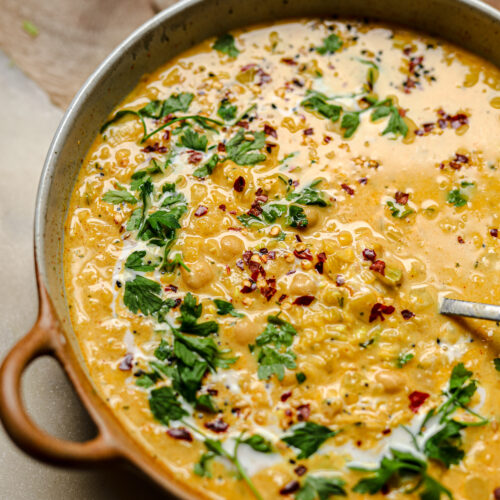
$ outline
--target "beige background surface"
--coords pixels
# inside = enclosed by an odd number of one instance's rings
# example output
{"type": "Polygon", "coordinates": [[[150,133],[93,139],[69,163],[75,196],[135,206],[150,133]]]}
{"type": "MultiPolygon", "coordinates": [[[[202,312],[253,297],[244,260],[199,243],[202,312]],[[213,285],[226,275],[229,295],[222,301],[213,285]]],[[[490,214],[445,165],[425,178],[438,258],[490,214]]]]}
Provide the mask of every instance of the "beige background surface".
{"type": "MultiPolygon", "coordinates": [[[[0,149],[2,153],[0,163],[0,316],[0,361],[15,342],[29,330],[36,316],[37,306],[32,253],[33,212],[38,179],[49,143],[66,106],[86,78],[113,47],[158,10],[176,1],[169,0],[0,0],[0,149]],[[32,21],[40,31],[35,38],[22,30],[24,20],[32,21]]],[[[0,427],[0,500],[49,500],[60,499],[83,500],[133,500],[166,498],[156,488],[127,470],[68,471],[47,466],[30,459],[15,448],[0,427]]],[[[30,368],[24,380],[24,393],[29,410],[42,427],[60,437],[82,441],[92,435],[92,426],[60,369],[54,361],[42,358],[30,368]]],[[[500,8],[500,0],[491,0],[490,3],[500,8]]]]}

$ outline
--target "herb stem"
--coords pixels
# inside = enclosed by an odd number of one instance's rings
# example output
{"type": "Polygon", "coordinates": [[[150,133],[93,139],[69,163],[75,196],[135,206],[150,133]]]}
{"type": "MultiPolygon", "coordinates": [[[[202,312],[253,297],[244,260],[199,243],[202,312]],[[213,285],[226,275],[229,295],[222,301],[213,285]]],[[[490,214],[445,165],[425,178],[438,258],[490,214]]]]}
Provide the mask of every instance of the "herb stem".
{"type": "Polygon", "coordinates": [[[237,457],[238,448],[241,443],[240,439],[238,438],[235,445],[233,456],[228,455],[228,456],[237,469],[239,473],[257,499],[258,500],[263,500],[263,498],[242,466],[237,457]]]}

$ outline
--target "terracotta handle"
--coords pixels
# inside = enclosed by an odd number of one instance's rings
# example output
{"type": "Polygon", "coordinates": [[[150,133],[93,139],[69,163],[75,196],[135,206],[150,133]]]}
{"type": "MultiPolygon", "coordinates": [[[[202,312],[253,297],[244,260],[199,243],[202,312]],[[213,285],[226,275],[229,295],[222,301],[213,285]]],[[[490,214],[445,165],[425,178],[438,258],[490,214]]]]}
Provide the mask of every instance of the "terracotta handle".
{"type": "Polygon", "coordinates": [[[53,340],[62,335],[48,296],[44,288],[40,287],[39,291],[40,301],[40,311],[38,319],[31,331],[15,345],[4,361],[0,371],[0,417],[7,432],[16,444],[26,452],[39,459],[52,463],[68,465],[88,465],[117,458],[119,454],[113,445],[111,437],[102,426],[98,426],[98,436],[89,441],[81,443],[62,440],[49,435],[38,427],[27,414],[22,400],[21,387],[21,378],[24,371],[29,364],[38,357],[45,355],[53,355],[64,368],[63,356],[59,356],[58,342],[53,340]]]}

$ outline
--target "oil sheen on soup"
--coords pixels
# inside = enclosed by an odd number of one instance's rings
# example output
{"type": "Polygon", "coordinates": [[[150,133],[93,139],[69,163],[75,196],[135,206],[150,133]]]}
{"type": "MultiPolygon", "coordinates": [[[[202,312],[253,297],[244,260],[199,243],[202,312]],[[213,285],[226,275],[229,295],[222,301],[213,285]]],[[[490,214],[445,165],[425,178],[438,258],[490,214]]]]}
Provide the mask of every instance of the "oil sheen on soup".
{"type": "Polygon", "coordinates": [[[494,66],[444,42],[399,29],[374,24],[306,19],[249,28],[203,42],[144,78],[103,125],[84,162],[72,196],[65,232],[65,277],[72,321],[89,371],[99,393],[129,432],[164,468],[165,472],[202,498],[323,500],[337,497],[360,498],[484,500],[500,498],[500,367],[498,326],[492,322],[453,319],[437,314],[442,296],[500,304],[499,132],[500,74],[494,66]]]}

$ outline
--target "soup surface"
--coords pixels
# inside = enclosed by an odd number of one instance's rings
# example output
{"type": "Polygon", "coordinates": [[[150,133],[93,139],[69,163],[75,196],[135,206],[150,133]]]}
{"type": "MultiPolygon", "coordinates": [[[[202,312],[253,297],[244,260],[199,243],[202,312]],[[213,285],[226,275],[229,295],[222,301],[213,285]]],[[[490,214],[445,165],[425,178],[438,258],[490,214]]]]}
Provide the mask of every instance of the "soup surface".
{"type": "Polygon", "coordinates": [[[500,367],[497,324],[453,319],[437,314],[440,296],[500,303],[499,179],[500,73],[494,66],[443,42],[403,30],[373,24],[306,19],[250,28],[202,43],[144,78],[110,117],[89,152],[76,183],[67,220],[65,239],[65,277],[73,324],[95,386],[125,427],[175,478],[203,498],[324,500],[333,497],[437,500],[443,498],[479,500],[500,498],[500,367]]]}

